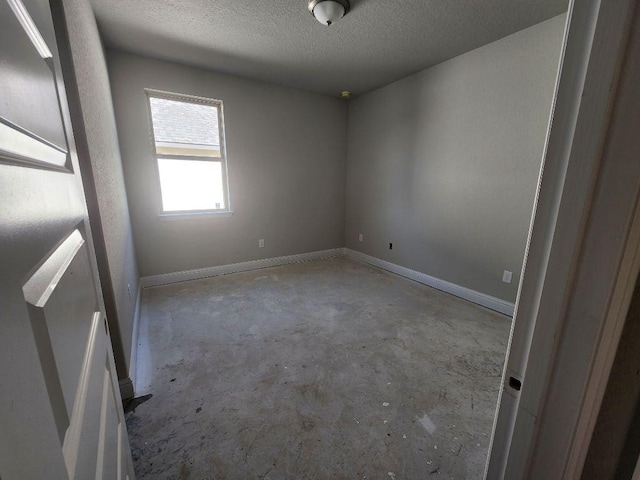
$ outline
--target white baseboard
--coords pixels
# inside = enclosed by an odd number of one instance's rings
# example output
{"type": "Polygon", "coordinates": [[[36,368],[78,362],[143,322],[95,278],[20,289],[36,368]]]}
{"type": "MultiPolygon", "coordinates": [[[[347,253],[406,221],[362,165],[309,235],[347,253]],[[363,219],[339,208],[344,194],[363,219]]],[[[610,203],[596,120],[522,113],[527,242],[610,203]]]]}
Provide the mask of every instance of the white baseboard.
{"type": "Polygon", "coordinates": [[[351,258],[383,269],[420,283],[437,289],[509,316],[513,316],[514,310],[514,304],[498,298],[464,287],[451,283],[411,269],[394,264],[348,248],[344,248],[344,255],[351,258]]]}
{"type": "Polygon", "coordinates": [[[141,287],[144,288],[216,276],[247,271],[313,260],[338,256],[343,255],[343,248],[332,249],[294,255],[258,260],[185,271],[141,277],[140,282],[141,287]]]}
{"type": "MultiPolygon", "coordinates": [[[[150,287],[222,275],[242,272],[283,265],[344,255],[351,258],[380,268],[477,304],[512,317],[514,310],[514,304],[498,298],[404,267],[347,248],[332,249],[301,254],[265,259],[185,271],[141,277],[140,282],[140,289],[150,287]]],[[[134,341],[132,345],[132,359],[130,365],[135,367],[134,352],[137,348],[137,336],[140,302],[140,294],[139,292],[134,323],[134,341]]],[[[135,370],[130,367],[130,375],[135,375],[135,370]]]]}
{"type": "Polygon", "coordinates": [[[140,281],[139,280],[138,285],[132,330],[131,348],[129,362],[129,377],[132,381],[134,392],[136,389],[137,365],[138,338],[141,303],[142,289],[140,281]]]}
{"type": "Polygon", "coordinates": [[[134,390],[133,383],[129,377],[119,380],[119,388],[122,400],[128,400],[134,398],[134,390]]]}

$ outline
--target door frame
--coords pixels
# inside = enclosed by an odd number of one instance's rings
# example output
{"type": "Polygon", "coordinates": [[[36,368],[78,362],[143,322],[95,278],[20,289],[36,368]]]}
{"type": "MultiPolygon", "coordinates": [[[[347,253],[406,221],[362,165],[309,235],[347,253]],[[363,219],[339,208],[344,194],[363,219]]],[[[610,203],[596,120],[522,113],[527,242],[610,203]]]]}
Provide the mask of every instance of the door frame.
{"type": "Polygon", "coordinates": [[[623,157],[615,158],[614,153],[640,152],[638,142],[626,131],[626,138],[613,138],[610,121],[618,93],[617,88],[634,12],[634,0],[571,0],[569,7],[558,76],[527,248],[504,375],[485,475],[488,479],[519,478],[574,478],[581,470],[593,429],[593,416],[599,407],[619,334],[616,324],[628,309],[626,293],[637,277],[637,265],[628,263],[637,248],[634,240],[638,227],[636,213],[640,195],[638,182],[619,183],[619,179],[639,172],[629,172],[623,157]]]}

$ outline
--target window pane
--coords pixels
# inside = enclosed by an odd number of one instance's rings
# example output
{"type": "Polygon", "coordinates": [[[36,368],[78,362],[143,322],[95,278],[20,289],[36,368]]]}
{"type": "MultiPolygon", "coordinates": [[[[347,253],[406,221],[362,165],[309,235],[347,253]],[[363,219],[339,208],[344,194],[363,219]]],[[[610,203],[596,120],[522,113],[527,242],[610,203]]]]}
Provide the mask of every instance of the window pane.
{"type": "Polygon", "coordinates": [[[220,157],[220,140],[218,120],[218,107],[214,105],[200,104],[154,97],[149,97],[156,150],[158,155],[180,155],[214,157],[220,157]]]}
{"type": "Polygon", "coordinates": [[[214,161],[180,160],[170,159],[158,159],[163,208],[165,212],[177,211],[208,210],[225,209],[222,176],[222,162],[214,161]]]}

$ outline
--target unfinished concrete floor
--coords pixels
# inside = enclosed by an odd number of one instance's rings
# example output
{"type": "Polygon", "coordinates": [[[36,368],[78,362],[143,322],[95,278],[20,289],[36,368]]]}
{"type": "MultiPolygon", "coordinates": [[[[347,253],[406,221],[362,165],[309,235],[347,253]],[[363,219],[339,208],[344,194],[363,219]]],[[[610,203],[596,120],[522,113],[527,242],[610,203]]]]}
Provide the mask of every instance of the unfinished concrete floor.
{"type": "Polygon", "coordinates": [[[154,396],[126,416],[138,479],[427,479],[431,478],[482,479],[511,319],[441,292],[346,258],[339,257],[147,289],[143,296],[138,354],[139,396],[150,392],[154,396]]]}

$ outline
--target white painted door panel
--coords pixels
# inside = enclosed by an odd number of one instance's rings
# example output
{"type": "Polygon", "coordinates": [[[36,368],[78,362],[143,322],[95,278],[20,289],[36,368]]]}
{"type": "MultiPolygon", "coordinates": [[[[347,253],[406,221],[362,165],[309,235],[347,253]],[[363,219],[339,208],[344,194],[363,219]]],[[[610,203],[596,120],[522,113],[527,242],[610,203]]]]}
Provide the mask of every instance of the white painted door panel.
{"type": "Polygon", "coordinates": [[[98,451],[96,474],[96,480],[116,478],[119,470],[118,459],[119,422],[117,408],[117,402],[112,388],[112,380],[111,370],[107,359],[103,369],[104,375],[104,381],[103,396],[101,408],[100,444],[98,451]]]}
{"type": "Polygon", "coordinates": [[[101,333],[104,328],[101,316],[96,315],[93,320],[91,333],[85,358],[83,364],[83,374],[78,392],[79,396],[76,400],[77,404],[65,442],[64,447],[65,458],[68,470],[74,473],[75,478],[91,478],[95,476],[99,443],[99,432],[101,424],[101,404],[103,396],[104,382],[104,363],[103,356],[105,349],[105,336],[101,333]]]}
{"type": "Polygon", "coordinates": [[[133,479],[133,469],[99,284],[87,213],[61,73],[48,0],[0,0],[0,476],[1,480],[56,479],[133,479]]]}

